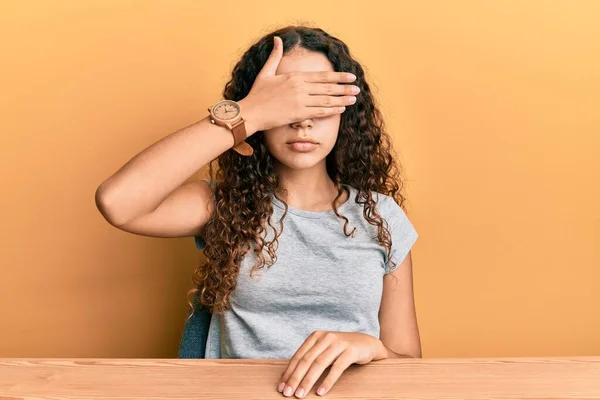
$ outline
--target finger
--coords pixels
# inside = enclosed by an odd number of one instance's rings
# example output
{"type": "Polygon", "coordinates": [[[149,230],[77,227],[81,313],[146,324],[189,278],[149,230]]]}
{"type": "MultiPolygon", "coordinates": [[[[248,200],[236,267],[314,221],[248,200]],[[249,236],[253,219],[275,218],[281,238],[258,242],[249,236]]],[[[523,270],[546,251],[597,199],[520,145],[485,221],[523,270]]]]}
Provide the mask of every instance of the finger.
{"type": "Polygon", "coordinates": [[[267,60],[263,66],[261,70],[256,78],[269,76],[274,76],[281,60],[283,55],[283,46],[281,38],[275,35],[273,44],[273,48],[267,60]]]}
{"type": "Polygon", "coordinates": [[[352,73],[329,71],[313,71],[311,72],[305,72],[301,73],[301,74],[306,82],[321,83],[349,82],[356,80],[356,76],[352,73]]]}
{"type": "Polygon", "coordinates": [[[306,106],[313,107],[335,107],[352,105],[357,101],[355,96],[316,96],[310,96],[306,101],[306,106]]]}
{"type": "Polygon", "coordinates": [[[316,358],[298,386],[295,393],[298,398],[304,397],[311,389],[315,383],[327,368],[344,352],[344,348],[339,345],[332,344],[316,358]]]}
{"type": "Polygon", "coordinates": [[[292,373],[295,369],[298,363],[302,356],[312,348],[318,339],[320,335],[318,332],[314,332],[310,335],[309,335],[302,345],[298,349],[292,357],[289,362],[287,367],[282,375],[280,379],[280,384],[278,387],[278,391],[283,392],[287,386],[286,384],[292,373]]]}
{"type": "Polygon", "coordinates": [[[290,377],[292,373],[296,368],[299,361],[317,342],[322,335],[319,331],[315,331],[307,337],[302,345],[298,349],[294,354],[290,360],[288,366],[284,372],[281,377],[281,382],[286,382],[290,377]]]}
{"type": "Polygon", "coordinates": [[[343,113],[346,108],[345,106],[337,107],[305,107],[303,115],[300,120],[308,119],[313,118],[322,118],[334,115],[343,113]]]}
{"type": "Polygon", "coordinates": [[[305,377],[307,373],[318,357],[327,350],[332,343],[328,340],[323,340],[322,336],[310,350],[305,353],[298,361],[295,369],[286,381],[287,385],[284,391],[284,395],[288,395],[288,393],[296,393],[300,383],[305,377]]]}
{"type": "Polygon", "coordinates": [[[325,379],[321,384],[317,390],[317,394],[321,396],[329,392],[334,385],[338,380],[342,374],[349,366],[353,364],[355,360],[354,361],[352,354],[348,351],[344,351],[333,364],[331,368],[329,373],[325,379]]]}
{"type": "Polygon", "coordinates": [[[342,84],[330,83],[308,83],[308,93],[312,95],[355,95],[360,92],[360,88],[355,85],[342,84]]]}

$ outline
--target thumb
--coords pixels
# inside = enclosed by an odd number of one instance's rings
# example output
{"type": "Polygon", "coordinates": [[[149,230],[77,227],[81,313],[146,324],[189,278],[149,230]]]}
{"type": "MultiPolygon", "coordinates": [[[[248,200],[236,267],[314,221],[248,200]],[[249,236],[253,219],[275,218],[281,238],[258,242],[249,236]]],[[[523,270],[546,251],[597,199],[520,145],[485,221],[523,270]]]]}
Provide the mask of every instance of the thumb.
{"type": "Polygon", "coordinates": [[[262,68],[257,77],[257,78],[261,77],[274,76],[281,60],[283,55],[283,46],[281,38],[275,35],[274,40],[273,49],[269,57],[262,68]]]}

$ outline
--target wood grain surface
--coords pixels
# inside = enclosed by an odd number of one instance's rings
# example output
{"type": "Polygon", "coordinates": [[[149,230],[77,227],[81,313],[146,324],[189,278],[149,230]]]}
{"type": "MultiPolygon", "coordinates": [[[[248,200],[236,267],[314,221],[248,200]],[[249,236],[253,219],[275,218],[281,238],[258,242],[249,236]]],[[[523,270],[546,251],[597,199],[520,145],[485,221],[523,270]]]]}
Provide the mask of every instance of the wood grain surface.
{"type": "MultiPolygon", "coordinates": [[[[255,399],[279,399],[285,397],[276,391],[277,380],[287,364],[287,360],[192,360],[170,359],[29,359],[0,358],[0,399],[255,399]]],[[[577,357],[572,358],[452,359],[388,359],[361,366],[352,365],[325,398],[338,399],[600,399],[600,357],[577,357]]],[[[315,393],[316,385],[305,398],[320,398],[315,393]]]]}

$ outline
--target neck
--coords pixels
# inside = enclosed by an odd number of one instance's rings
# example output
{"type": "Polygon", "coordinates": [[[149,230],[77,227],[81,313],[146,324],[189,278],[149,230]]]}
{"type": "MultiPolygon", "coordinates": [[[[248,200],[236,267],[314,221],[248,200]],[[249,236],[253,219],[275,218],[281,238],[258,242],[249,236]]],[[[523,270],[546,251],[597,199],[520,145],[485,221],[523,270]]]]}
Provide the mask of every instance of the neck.
{"type": "MultiPolygon", "coordinates": [[[[334,183],[328,175],[326,168],[325,160],[322,162],[310,168],[304,169],[290,169],[280,164],[278,165],[279,183],[279,197],[286,202],[289,206],[308,211],[322,211],[331,209],[331,204],[338,193],[334,183]]],[[[344,193],[338,202],[342,204],[347,197],[347,193],[344,193]]]]}

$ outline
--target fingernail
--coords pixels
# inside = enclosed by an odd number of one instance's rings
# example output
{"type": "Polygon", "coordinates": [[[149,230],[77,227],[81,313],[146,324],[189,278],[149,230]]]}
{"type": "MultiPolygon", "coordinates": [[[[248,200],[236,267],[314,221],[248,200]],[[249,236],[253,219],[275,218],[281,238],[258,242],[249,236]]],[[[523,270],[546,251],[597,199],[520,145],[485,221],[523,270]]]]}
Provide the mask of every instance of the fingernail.
{"type": "Polygon", "coordinates": [[[348,73],[348,76],[351,81],[357,80],[355,79],[358,77],[355,77],[357,76],[351,73],[348,73]]]}
{"type": "Polygon", "coordinates": [[[354,94],[358,94],[360,92],[360,88],[356,86],[352,86],[351,92],[354,94]]]}
{"type": "Polygon", "coordinates": [[[304,390],[305,389],[301,388],[299,389],[298,389],[296,393],[296,397],[301,398],[302,398],[304,394],[304,390]]]}
{"type": "Polygon", "coordinates": [[[320,387],[317,392],[317,394],[322,396],[325,392],[327,390],[323,387],[320,387]]]}
{"type": "Polygon", "coordinates": [[[277,38],[279,36],[274,36],[274,48],[276,49],[278,47],[278,43],[277,38]]]}
{"type": "Polygon", "coordinates": [[[285,382],[281,382],[279,385],[277,390],[281,393],[283,390],[285,386],[285,382]]]}
{"type": "Polygon", "coordinates": [[[288,386],[285,388],[284,395],[289,397],[290,396],[293,394],[293,388],[290,386],[288,386]]]}
{"type": "Polygon", "coordinates": [[[349,99],[350,103],[354,103],[356,102],[356,98],[357,97],[353,96],[349,99]]]}

